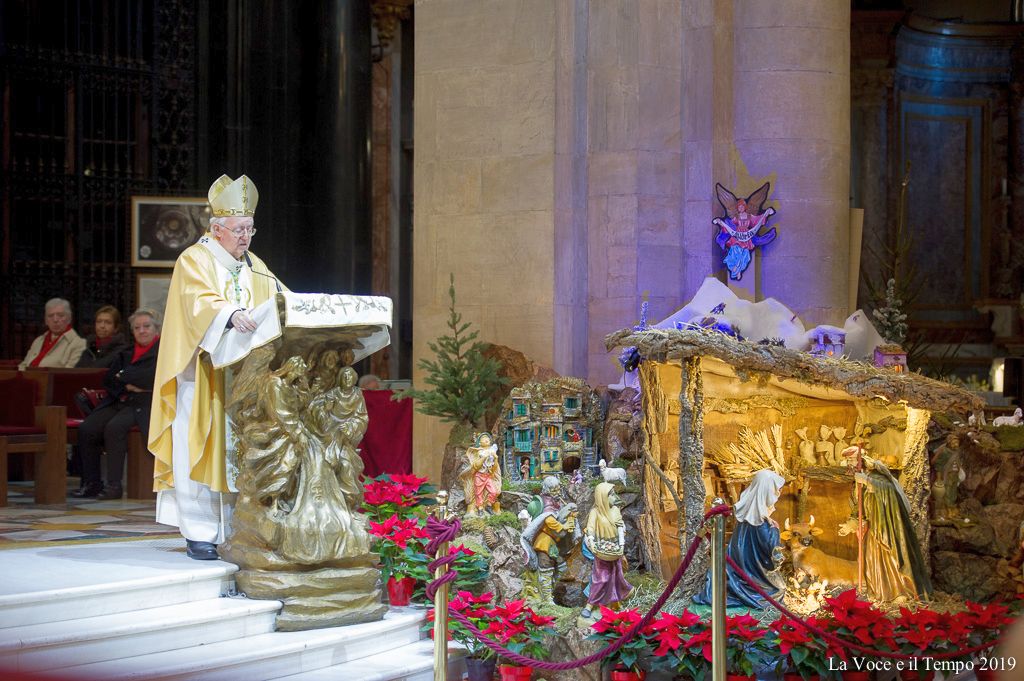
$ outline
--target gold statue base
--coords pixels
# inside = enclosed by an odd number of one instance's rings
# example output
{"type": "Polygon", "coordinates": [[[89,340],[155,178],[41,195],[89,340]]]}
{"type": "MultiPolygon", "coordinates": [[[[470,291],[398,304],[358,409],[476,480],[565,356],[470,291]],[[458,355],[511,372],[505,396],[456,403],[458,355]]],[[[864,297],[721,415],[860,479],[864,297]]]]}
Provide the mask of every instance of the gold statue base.
{"type": "Polygon", "coordinates": [[[328,567],[307,571],[293,571],[289,572],[253,570],[240,570],[236,575],[237,588],[251,598],[281,600],[284,606],[276,618],[276,628],[280,631],[296,631],[363,623],[381,620],[389,607],[381,601],[381,590],[379,586],[379,571],[372,567],[337,568],[328,567]]]}
{"type": "Polygon", "coordinates": [[[284,605],[276,621],[277,630],[294,631],[363,623],[382,619],[388,608],[381,597],[378,555],[372,552],[366,517],[358,511],[363,502],[362,463],[357,447],[367,427],[368,416],[355,371],[344,364],[353,358],[352,340],[322,342],[316,330],[307,330],[298,337],[309,347],[297,342],[280,350],[280,365],[271,370],[277,350],[268,344],[252,351],[235,377],[232,398],[227,407],[237,439],[238,493],[230,533],[218,551],[223,558],[240,566],[236,578],[237,588],[251,598],[281,600],[284,605]]]}

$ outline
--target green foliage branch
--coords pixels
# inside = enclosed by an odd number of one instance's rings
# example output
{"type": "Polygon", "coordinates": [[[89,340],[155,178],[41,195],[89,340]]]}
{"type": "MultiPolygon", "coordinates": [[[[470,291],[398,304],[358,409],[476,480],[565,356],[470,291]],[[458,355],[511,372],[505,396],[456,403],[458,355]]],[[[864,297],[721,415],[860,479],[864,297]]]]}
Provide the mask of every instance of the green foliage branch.
{"type": "Polygon", "coordinates": [[[435,358],[422,358],[417,365],[425,374],[424,382],[432,389],[407,389],[397,394],[396,399],[411,397],[417,402],[417,410],[423,414],[439,417],[443,420],[482,430],[486,428],[485,415],[495,401],[501,387],[510,381],[499,375],[501,363],[483,354],[487,344],[477,340],[479,332],[475,330],[470,331],[471,323],[462,321],[462,315],[456,311],[454,277],[452,273],[449,290],[450,304],[447,325],[450,332],[427,344],[435,358]]]}

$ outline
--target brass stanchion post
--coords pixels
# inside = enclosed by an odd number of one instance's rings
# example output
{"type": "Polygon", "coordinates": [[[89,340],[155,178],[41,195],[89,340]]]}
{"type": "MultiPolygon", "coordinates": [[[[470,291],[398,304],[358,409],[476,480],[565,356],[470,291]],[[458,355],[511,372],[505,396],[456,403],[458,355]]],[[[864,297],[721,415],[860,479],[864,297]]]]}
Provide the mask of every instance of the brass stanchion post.
{"type": "MultiPolygon", "coordinates": [[[[723,513],[713,517],[711,535],[711,560],[712,656],[712,681],[725,681],[726,671],[726,633],[725,629],[726,609],[726,586],[724,532],[725,526],[725,517],[723,513]]],[[[714,508],[725,504],[724,499],[716,498],[712,502],[714,508]]]]}
{"type": "MultiPolygon", "coordinates": [[[[435,592],[434,601],[434,625],[433,629],[434,643],[434,681],[447,681],[448,601],[448,584],[444,584],[435,592]]],[[[436,494],[437,508],[434,516],[439,520],[448,520],[448,492],[440,491],[436,494]]],[[[448,542],[444,542],[439,545],[434,559],[447,555],[448,547],[448,542]]],[[[448,565],[443,565],[434,570],[434,579],[440,579],[448,570],[448,565]]]]}

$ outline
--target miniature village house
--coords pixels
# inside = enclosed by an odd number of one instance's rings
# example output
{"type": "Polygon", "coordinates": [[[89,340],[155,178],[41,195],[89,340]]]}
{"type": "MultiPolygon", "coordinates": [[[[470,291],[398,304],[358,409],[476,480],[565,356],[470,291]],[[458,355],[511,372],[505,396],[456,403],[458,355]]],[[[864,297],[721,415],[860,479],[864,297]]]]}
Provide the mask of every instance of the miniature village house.
{"type": "Polygon", "coordinates": [[[904,372],[908,371],[907,358],[906,351],[901,347],[897,345],[881,345],[875,348],[873,355],[873,363],[875,367],[889,369],[898,372],[904,372]]]}
{"type": "Polygon", "coordinates": [[[818,326],[813,331],[814,338],[811,349],[811,353],[819,355],[841,357],[844,353],[846,335],[844,330],[837,327],[829,326],[818,326]]]}
{"type": "Polygon", "coordinates": [[[595,393],[580,379],[560,378],[542,384],[530,383],[514,389],[506,400],[494,430],[501,450],[504,474],[513,480],[536,478],[549,474],[570,473],[582,467],[590,471],[596,466],[602,419],[600,403],[595,393]]]}
{"type": "Polygon", "coordinates": [[[983,401],[973,393],[917,374],[902,373],[840,358],[743,341],[709,330],[651,330],[639,332],[627,329],[607,336],[608,348],[636,346],[644,359],[640,367],[643,414],[642,430],[649,457],[642,482],[648,503],[643,542],[652,566],[659,566],[667,578],[680,560],[679,548],[694,533],[709,502],[717,496],[732,504],[757,470],[769,468],[786,478],[775,519],[806,522],[811,514],[824,532],[814,545],[839,559],[856,559],[856,538],[839,534],[838,527],[851,518],[855,471],[841,453],[856,444],[865,454],[885,464],[898,479],[910,500],[911,518],[926,556],[929,538],[928,501],[930,495],[927,430],[931,412],[972,412],[983,408],[983,401]]]}

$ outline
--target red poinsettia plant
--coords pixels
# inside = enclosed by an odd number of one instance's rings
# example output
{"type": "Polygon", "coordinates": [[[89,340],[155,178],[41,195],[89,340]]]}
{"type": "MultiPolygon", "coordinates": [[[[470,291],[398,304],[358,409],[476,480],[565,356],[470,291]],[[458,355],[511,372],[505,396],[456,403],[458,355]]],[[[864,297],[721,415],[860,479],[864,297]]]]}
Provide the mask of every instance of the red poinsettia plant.
{"type": "MultiPolygon", "coordinates": [[[[762,627],[758,620],[747,614],[726,617],[726,673],[750,677],[769,664],[775,650],[766,628],[762,627]]],[[[710,661],[711,645],[709,640],[703,647],[705,658],[710,661]]]]}
{"type": "MultiPolygon", "coordinates": [[[[766,635],[769,631],[761,626],[757,619],[747,614],[733,616],[727,616],[725,626],[726,632],[726,672],[733,675],[752,676],[759,670],[767,666],[775,652],[771,640],[766,635]]],[[[710,624],[692,627],[690,636],[682,644],[689,654],[695,656],[699,653],[706,664],[703,668],[705,674],[712,660],[712,633],[710,624]]],[[[695,661],[687,661],[693,665],[695,661]]]]}
{"type": "Polygon", "coordinates": [[[415,516],[417,508],[434,504],[429,497],[437,490],[427,482],[427,478],[408,474],[384,474],[364,483],[364,503],[361,510],[372,521],[381,522],[394,515],[404,518],[415,516]]]}
{"type": "Polygon", "coordinates": [[[1009,606],[998,601],[987,604],[980,604],[966,601],[966,610],[960,613],[960,622],[966,633],[966,647],[970,648],[982,645],[995,645],[1001,636],[1003,629],[1015,620],[1015,615],[1009,606]]]}
{"type": "MultiPolygon", "coordinates": [[[[488,592],[477,596],[468,591],[459,591],[449,602],[449,611],[461,613],[478,629],[482,631],[488,628],[494,612],[493,603],[493,594],[488,592]]],[[[494,657],[495,653],[488,647],[460,621],[453,617],[449,617],[448,631],[450,640],[454,640],[465,648],[468,657],[484,660],[494,657]]],[[[435,617],[435,612],[432,607],[428,613],[427,626],[433,635],[433,624],[435,617]]]]}
{"type": "Polygon", "coordinates": [[[436,489],[427,482],[427,478],[408,474],[385,474],[366,482],[364,486],[364,502],[361,510],[368,518],[370,535],[374,538],[371,549],[379,555],[383,580],[414,576],[421,562],[422,550],[426,543],[425,520],[422,509],[434,503],[430,497],[436,489]]]}
{"type": "Polygon", "coordinates": [[[893,620],[893,632],[900,651],[907,654],[942,653],[966,647],[968,631],[963,613],[942,613],[926,608],[913,609],[901,607],[898,615],[893,620]]]}
{"type": "Polygon", "coordinates": [[[541,616],[536,613],[521,599],[497,606],[483,613],[488,621],[487,627],[482,629],[483,634],[517,654],[536,659],[545,659],[549,653],[549,640],[556,632],[553,625],[554,617],[541,616]]]}
{"type": "MultiPolygon", "coordinates": [[[[635,609],[616,611],[601,605],[599,620],[591,625],[593,632],[586,638],[608,644],[614,642],[626,635],[642,618],[641,613],[635,609]]],[[[606,658],[604,664],[612,669],[626,669],[639,672],[639,659],[650,651],[649,644],[643,632],[638,632],[632,639],[606,658]]]]}
{"type": "MultiPolygon", "coordinates": [[[[856,589],[850,589],[832,598],[825,598],[826,606],[832,616],[823,620],[825,630],[842,639],[880,650],[897,650],[897,645],[892,621],[879,609],[868,601],[858,599],[856,589]]],[[[850,653],[847,647],[827,641],[827,656],[849,661],[850,653]]]]}
{"type": "Polygon", "coordinates": [[[679,615],[663,612],[646,628],[645,637],[654,657],[654,666],[698,681],[703,681],[710,670],[710,660],[705,658],[704,651],[705,642],[710,647],[710,625],[690,611],[685,610],[679,615]]]}
{"type": "Polygon", "coordinates": [[[417,517],[412,517],[403,519],[396,515],[392,515],[383,522],[369,521],[369,534],[375,538],[372,550],[378,553],[381,566],[381,575],[384,580],[393,577],[397,580],[409,576],[417,562],[410,560],[410,554],[421,555],[428,534],[417,517]]]}
{"type": "MultiPolygon", "coordinates": [[[[769,625],[775,639],[772,643],[777,644],[780,655],[778,672],[798,674],[804,679],[810,679],[816,676],[823,678],[834,676],[834,672],[830,671],[828,662],[829,648],[827,641],[819,634],[800,625],[786,616],[781,616],[769,625]]],[[[812,627],[822,630],[825,623],[821,618],[811,616],[803,620],[812,627]]]]}
{"type": "MultiPolygon", "coordinates": [[[[458,573],[452,588],[467,591],[479,591],[488,577],[490,567],[488,559],[462,544],[448,548],[448,555],[455,556],[454,562],[450,564],[450,569],[458,573]]],[[[427,566],[434,558],[423,554],[422,545],[404,550],[404,563],[403,568],[408,576],[413,577],[422,584],[415,589],[414,601],[425,597],[425,583],[434,578],[427,566]]]]}

